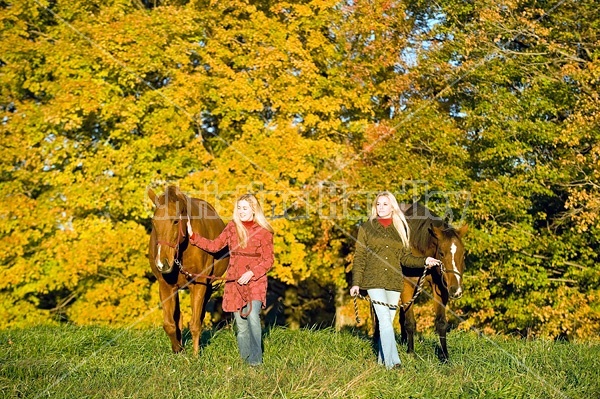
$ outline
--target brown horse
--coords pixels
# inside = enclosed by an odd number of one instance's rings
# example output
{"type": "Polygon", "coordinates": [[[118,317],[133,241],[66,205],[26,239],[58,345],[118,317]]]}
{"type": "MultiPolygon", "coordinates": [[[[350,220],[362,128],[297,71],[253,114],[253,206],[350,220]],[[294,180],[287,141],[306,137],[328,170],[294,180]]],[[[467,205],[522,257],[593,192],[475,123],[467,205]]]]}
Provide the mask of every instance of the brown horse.
{"type": "MultiPolygon", "coordinates": [[[[449,357],[446,342],[447,323],[446,314],[446,306],[449,299],[460,298],[463,292],[464,247],[461,239],[467,231],[469,226],[465,225],[458,229],[453,228],[424,206],[415,202],[404,211],[410,230],[410,244],[412,253],[417,256],[428,256],[440,259],[443,265],[428,270],[425,281],[430,287],[435,303],[435,326],[440,342],[440,350],[438,356],[441,361],[447,361],[449,357]]],[[[401,339],[408,344],[407,353],[414,353],[414,334],[416,330],[416,322],[412,304],[400,310],[401,339]]],[[[423,274],[422,270],[402,267],[404,282],[401,299],[402,304],[409,302],[413,296],[419,279],[423,274]]]]}
{"type": "Polygon", "coordinates": [[[183,320],[181,316],[178,290],[185,288],[190,289],[192,316],[189,326],[193,342],[194,354],[198,354],[202,326],[206,305],[212,293],[212,279],[208,276],[222,276],[228,267],[228,258],[219,256],[223,254],[210,254],[190,244],[186,229],[186,223],[189,216],[194,231],[210,239],[217,237],[224,228],[224,224],[212,206],[204,201],[186,196],[173,186],[169,186],[163,195],[158,196],[149,188],[148,195],[155,206],[149,245],[149,260],[152,271],[158,280],[163,313],[163,327],[171,342],[172,351],[176,353],[183,350],[182,333],[183,320]]]}

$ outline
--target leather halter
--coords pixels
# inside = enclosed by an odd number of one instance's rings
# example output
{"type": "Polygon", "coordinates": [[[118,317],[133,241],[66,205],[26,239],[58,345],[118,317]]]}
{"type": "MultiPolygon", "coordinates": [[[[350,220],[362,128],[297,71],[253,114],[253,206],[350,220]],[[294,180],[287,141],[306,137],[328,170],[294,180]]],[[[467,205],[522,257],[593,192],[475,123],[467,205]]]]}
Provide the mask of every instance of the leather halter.
{"type": "Polygon", "coordinates": [[[456,275],[460,278],[462,279],[462,273],[452,270],[448,270],[445,266],[443,262],[439,257],[439,240],[436,236],[436,248],[435,255],[434,257],[440,261],[439,266],[441,274],[441,280],[444,287],[448,292],[449,290],[448,282],[446,280],[445,274],[447,273],[451,273],[456,275]]]}
{"type": "Polygon", "coordinates": [[[175,249],[175,252],[174,259],[177,259],[179,255],[179,247],[182,242],[182,237],[186,238],[186,236],[183,230],[183,223],[182,216],[181,214],[179,218],[180,222],[180,223],[177,224],[179,225],[177,238],[175,243],[169,242],[170,241],[159,240],[157,241],[157,245],[165,245],[167,246],[175,249]]]}

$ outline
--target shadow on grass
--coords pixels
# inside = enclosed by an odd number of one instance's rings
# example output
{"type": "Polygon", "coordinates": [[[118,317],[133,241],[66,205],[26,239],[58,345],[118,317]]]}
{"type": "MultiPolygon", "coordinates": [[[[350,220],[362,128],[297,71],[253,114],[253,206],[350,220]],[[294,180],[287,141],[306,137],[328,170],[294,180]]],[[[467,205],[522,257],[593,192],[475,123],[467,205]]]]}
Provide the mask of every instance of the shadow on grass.
{"type": "Polygon", "coordinates": [[[340,332],[344,332],[355,336],[360,339],[365,341],[369,341],[372,352],[374,356],[378,356],[379,338],[379,334],[376,329],[372,337],[367,331],[362,328],[357,327],[353,326],[345,326],[340,329],[340,332]]]}
{"type": "MultiPolygon", "coordinates": [[[[232,317],[225,317],[211,328],[209,329],[203,328],[200,338],[200,350],[201,350],[208,346],[213,338],[218,332],[231,328],[233,328],[232,323],[232,317]]],[[[182,332],[182,344],[185,349],[188,344],[192,347],[192,335],[189,327],[185,327],[182,332]]]]}

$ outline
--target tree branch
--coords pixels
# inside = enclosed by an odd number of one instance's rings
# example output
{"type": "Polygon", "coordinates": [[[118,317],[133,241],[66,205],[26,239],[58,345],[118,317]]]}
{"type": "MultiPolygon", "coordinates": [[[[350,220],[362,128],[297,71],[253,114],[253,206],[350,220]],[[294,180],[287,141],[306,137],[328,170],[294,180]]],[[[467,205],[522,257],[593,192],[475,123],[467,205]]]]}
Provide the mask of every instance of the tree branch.
{"type": "Polygon", "coordinates": [[[76,298],[77,294],[77,292],[73,292],[67,297],[59,304],[55,307],[51,309],[50,308],[50,312],[55,312],[59,311],[63,308],[65,307],[72,301],[76,298]]]}
{"type": "MultiPolygon", "coordinates": [[[[518,251],[518,253],[537,259],[548,260],[553,260],[550,257],[542,255],[528,253],[524,251],[518,251]]],[[[568,266],[572,266],[584,270],[589,268],[590,267],[586,266],[573,262],[569,261],[562,261],[562,263],[568,266]]]]}

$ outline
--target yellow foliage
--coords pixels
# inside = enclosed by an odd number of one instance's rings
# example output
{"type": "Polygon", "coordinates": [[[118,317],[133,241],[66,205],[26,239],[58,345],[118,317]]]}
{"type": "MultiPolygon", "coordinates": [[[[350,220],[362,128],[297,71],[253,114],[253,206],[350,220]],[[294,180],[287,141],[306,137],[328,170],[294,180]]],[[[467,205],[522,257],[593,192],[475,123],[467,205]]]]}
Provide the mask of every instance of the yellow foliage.
{"type": "MultiPolygon", "coordinates": [[[[255,4],[236,0],[145,8],[138,2],[13,2],[1,12],[0,65],[0,199],[0,328],[64,321],[129,326],[160,325],[158,292],[146,258],[152,211],[145,188],[177,183],[183,191],[212,203],[224,219],[229,220],[236,197],[247,192],[256,193],[275,231],[275,265],[269,275],[291,289],[283,294],[291,325],[299,325],[304,313],[334,290],[337,302],[346,284],[354,247],[353,234],[367,212],[366,196],[383,189],[395,191],[402,202],[420,198],[438,211],[469,220],[468,269],[475,286],[460,302],[464,328],[474,327],[486,332],[530,329],[535,336],[586,338],[598,334],[598,230],[600,226],[599,64],[595,55],[597,4],[585,0],[542,19],[546,11],[515,0],[501,3],[440,2],[438,16],[424,27],[415,15],[427,14],[429,5],[386,1],[348,2],[325,0],[255,4]],[[306,305],[293,290],[308,290],[306,305]],[[565,281],[569,288],[550,282],[565,281]]],[[[429,305],[417,308],[420,328],[429,328],[433,319],[429,305]]],[[[185,319],[189,320],[189,307],[183,306],[185,319]]]]}

